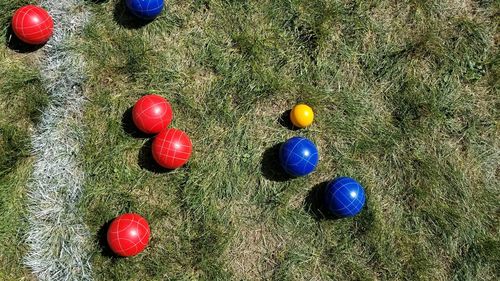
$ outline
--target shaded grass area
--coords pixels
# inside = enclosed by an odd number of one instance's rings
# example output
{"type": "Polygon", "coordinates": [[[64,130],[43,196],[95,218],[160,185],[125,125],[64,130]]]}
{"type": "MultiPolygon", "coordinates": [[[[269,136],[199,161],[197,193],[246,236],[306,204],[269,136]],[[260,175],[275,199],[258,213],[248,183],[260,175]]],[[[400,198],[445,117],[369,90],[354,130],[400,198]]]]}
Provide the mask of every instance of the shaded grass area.
{"type": "Polygon", "coordinates": [[[9,27],[11,14],[21,5],[32,3],[32,1],[20,1],[8,0],[0,2],[0,38],[2,42],[0,49],[0,183],[0,246],[1,250],[0,259],[0,280],[19,280],[31,278],[28,271],[22,266],[22,259],[26,249],[23,243],[23,236],[25,232],[25,214],[26,183],[31,173],[32,165],[30,149],[30,137],[43,109],[48,101],[46,93],[43,88],[37,68],[37,60],[40,52],[23,53],[28,50],[21,46],[9,44],[11,37],[11,32],[9,27]]]}

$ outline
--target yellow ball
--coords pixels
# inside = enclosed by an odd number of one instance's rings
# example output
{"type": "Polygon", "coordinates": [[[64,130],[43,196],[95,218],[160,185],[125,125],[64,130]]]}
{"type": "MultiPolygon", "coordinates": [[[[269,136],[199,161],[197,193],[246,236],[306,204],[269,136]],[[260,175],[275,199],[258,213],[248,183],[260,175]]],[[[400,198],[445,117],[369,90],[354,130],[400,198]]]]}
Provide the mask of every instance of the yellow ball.
{"type": "Polygon", "coordinates": [[[298,104],[293,107],[290,114],[290,118],[293,125],[300,128],[304,128],[310,126],[312,123],[314,119],[314,113],[312,109],[312,108],[307,105],[303,104],[298,104]]]}

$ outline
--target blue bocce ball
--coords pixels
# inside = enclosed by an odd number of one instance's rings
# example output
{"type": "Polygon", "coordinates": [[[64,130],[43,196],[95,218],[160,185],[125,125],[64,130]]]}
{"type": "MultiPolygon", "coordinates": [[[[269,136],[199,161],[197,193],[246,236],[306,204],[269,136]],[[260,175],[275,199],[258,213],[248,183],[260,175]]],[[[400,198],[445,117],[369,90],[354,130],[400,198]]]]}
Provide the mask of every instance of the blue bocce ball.
{"type": "Polygon", "coordinates": [[[362,186],[354,179],[347,177],[339,177],[328,183],[325,196],[325,203],[330,212],[337,217],[352,217],[359,213],[362,209],[365,203],[365,192],[362,186]]]}
{"type": "Polygon", "coordinates": [[[161,12],[164,6],[164,0],[126,0],[126,4],[131,13],[136,16],[143,19],[149,20],[153,19],[158,16],[161,12]]]}
{"type": "Polygon", "coordinates": [[[319,156],[318,151],[314,143],[306,138],[300,137],[294,137],[286,141],[281,147],[279,155],[281,165],[285,171],[289,174],[293,176],[304,176],[314,171],[318,163],[319,156]]]}

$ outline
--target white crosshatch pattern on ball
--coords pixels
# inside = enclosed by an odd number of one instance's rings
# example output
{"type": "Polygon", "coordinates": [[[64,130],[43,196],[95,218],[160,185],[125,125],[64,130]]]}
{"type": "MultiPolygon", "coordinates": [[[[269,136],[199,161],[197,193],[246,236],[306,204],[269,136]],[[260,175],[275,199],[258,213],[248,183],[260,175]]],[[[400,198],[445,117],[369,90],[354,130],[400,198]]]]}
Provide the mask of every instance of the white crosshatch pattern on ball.
{"type": "Polygon", "coordinates": [[[35,25],[28,27],[25,26],[26,17],[35,14],[40,17],[46,13],[43,9],[44,13],[41,13],[41,8],[34,6],[30,6],[26,9],[23,9],[17,12],[13,18],[12,28],[16,31],[18,36],[24,38],[29,37],[34,35],[38,35],[37,37],[33,37],[30,41],[39,41],[45,37],[46,32],[52,30],[51,25],[52,20],[50,16],[46,16],[42,21],[35,25]]]}
{"type": "Polygon", "coordinates": [[[139,110],[137,122],[141,123],[138,125],[144,128],[147,126],[143,123],[145,119],[152,120],[157,120],[153,127],[166,128],[169,124],[171,120],[164,119],[164,116],[168,114],[170,110],[169,107],[170,107],[166,100],[161,100],[161,106],[167,108],[161,116],[154,115],[149,109],[159,106],[156,101],[152,101],[152,97],[146,96],[144,101],[139,105],[138,112],[139,110]],[[145,104],[149,104],[145,107],[144,106],[145,104]]]}
{"type": "Polygon", "coordinates": [[[340,180],[342,182],[340,186],[336,186],[329,190],[330,198],[336,198],[341,200],[334,200],[340,204],[340,206],[336,205],[333,210],[340,213],[349,212],[347,213],[352,213],[352,209],[353,205],[357,209],[361,208],[364,204],[364,202],[360,201],[359,196],[362,192],[360,185],[353,181],[349,179],[345,178],[340,180]],[[351,191],[351,194],[349,194],[349,197],[345,196],[345,192],[341,192],[349,186],[355,186],[356,191],[351,191]]]}
{"type": "Polygon", "coordinates": [[[161,139],[159,154],[160,158],[167,160],[167,164],[170,166],[174,165],[175,160],[185,162],[189,159],[191,153],[184,150],[191,151],[190,146],[183,144],[180,140],[184,137],[188,137],[185,133],[179,130],[172,131],[168,131],[166,136],[161,139]],[[183,151],[179,151],[179,148],[183,148],[183,151]],[[174,134],[171,136],[169,135],[174,134]],[[178,147],[171,147],[176,146],[178,147]]]}
{"type": "Polygon", "coordinates": [[[148,238],[150,230],[147,228],[140,221],[144,219],[135,220],[133,216],[132,219],[124,218],[119,219],[117,227],[118,231],[110,231],[110,236],[111,238],[109,242],[112,243],[117,240],[119,248],[118,251],[122,253],[128,251],[133,248],[135,248],[135,252],[139,252],[147,246],[147,240],[146,243],[142,243],[147,236],[148,238]],[[141,228],[143,233],[144,233],[142,237],[137,241],[139,242],[132,241],[124,237],[120,237],[122,234],[127,232],[129,227],[136,226],[141,228]],[[124,249],[122,243],[123,241],[127,241],[132,245],[124,249]],[[127,225],[121,226],[124,222],[128,223],[127,225]]]}
{"type": "MultiPolygon", "coordinates": [[[[305,139],[301,139],[301,140],[297,142],[294,146],[294,147],[289,150],[290,152],[287,157],[286,161],[288,164],[292,155],[295,157],[296,160],[297,158],[301,159],[288,165],[295,166],[297,166],[303,163],[302,170],[306,168],[307,165],[315,166],[317,164],[315,163],[310,162],[308,158],[304,158],[302,154],[300,154],[295,151],[296,147],[306,140],[305,139]]],[[[315,152],[310,155],[311,159],[313,156],[318,154],[319,153],[315,152]]]]}
{"type": "MultiPolygon", "coordinates": [[[[163,6],[163,1],[158,1],[142,0],[134,1],[133,2],[138,4],[139,8],[138,12],[145,15],[151,15],[152,17],[151,13],[157,13],[163,6]]],[[[132,2],[130,5],[133,6],[132,2]]],[[[135,5],[134,8],[136,8],[135,5]]],[[[133,1],[128,1],[131,2],[133,1]]]]}

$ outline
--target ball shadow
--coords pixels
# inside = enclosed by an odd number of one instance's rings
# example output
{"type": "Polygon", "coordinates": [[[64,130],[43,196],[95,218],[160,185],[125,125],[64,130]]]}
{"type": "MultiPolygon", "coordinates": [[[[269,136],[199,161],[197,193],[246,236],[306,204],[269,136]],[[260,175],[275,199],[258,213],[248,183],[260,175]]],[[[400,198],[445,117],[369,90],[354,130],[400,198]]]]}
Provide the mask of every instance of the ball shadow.
{"type": "Polygon", "coordinates": [[[128,9],[125,4],[125,0],[118,0],[113,13],[113,17],[116,23],[121,26],[128,29],[140,29],[155,20],[153,19],[148,20],[139,18],[132,14],[128,9]]]}
{"type": "Polygon", "coordinates": [[[13,25],[9,25],[5,37],[7,47],[12,50],[18,53],[29,53],[34,52],[38,50],[44,46],[46,44],[40,44],[36,45],[28,44],[22,41],[17,37],[13,31],[12,26],[13,25]]]}
{"type": "Polygon", "coordinates": [[[144,144],[139,151],[138,158],[138,164],[141,168],[157,174],[164,174],[172,172],[174,170],[167,169],[159,165],[154,159],[152,153],[152,146],[153,140],[152,138],[147,141],[144,144]]]}
{"type": "Polygon", "coordinates": [[[132,113],[133,107],[129,107],[124,113],[122,117],[122,128],[126,133],[132,137],[142,139],[149,138],[153,136],[154,135],[147,134],[139,130],[136,126],[133,121],[132,113]]]}
{"type": "Polygon", "coordinates": [[[294,126],[290,119],[291,108],[281,114],[277,121],[280,125],[290,130],[295,131],[299,130],[300,128],[294,126]]]}
{"type": "Polygon", "coordinates": [[[328,209],[325,203],[325,199],[324,199],[327,186],[329,182],[325,181],[314,186],[309,192],[304,201],[304,210],[310,214],[314,219],[318,221],[323,220],[335,220],[340,219],[340,217],[333,215],[328,209]]]}
{"type": "Polygon", "coordinates": [[[282,143],[278,143],[267,149],[265,151],[263,154],[261,164],[261,172],[264,177],[269,180],[278,182],[282,182],[287,181],[294,178],[294,177],[288,174],[282,167],[279,160],[279,151],[282,143]]]}
{"type": "Polygon", "coordinates": [[[102,256],[113,258],[119,258],[119,256],[114,253],[109,246],[108,242],[107,241],[107,232],[113,220],[113,218],[102,225],[97,234],[97,239],[100,250],[102,256]]]}

